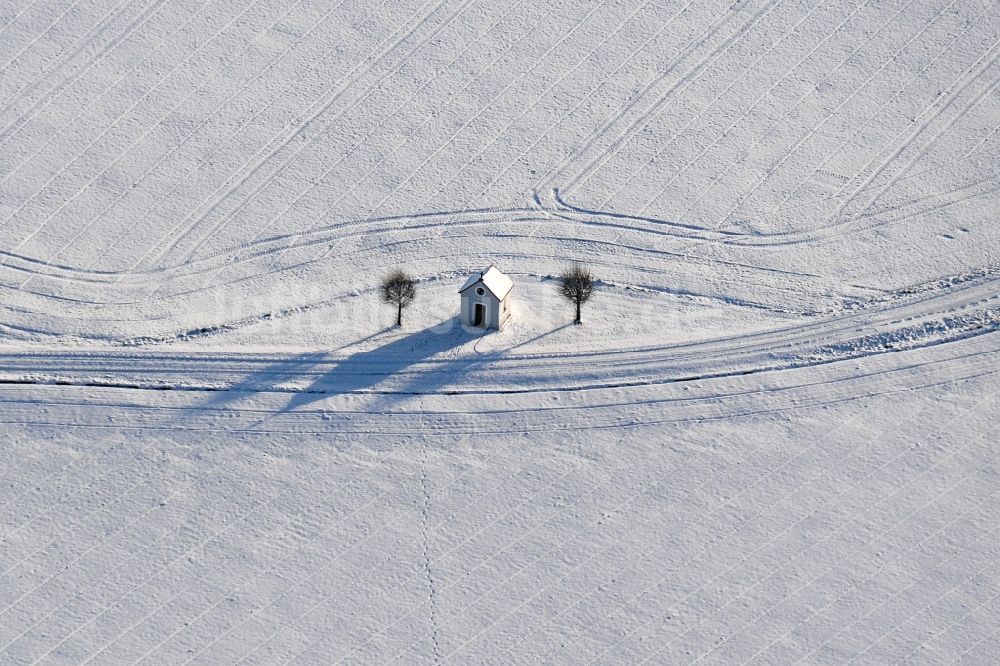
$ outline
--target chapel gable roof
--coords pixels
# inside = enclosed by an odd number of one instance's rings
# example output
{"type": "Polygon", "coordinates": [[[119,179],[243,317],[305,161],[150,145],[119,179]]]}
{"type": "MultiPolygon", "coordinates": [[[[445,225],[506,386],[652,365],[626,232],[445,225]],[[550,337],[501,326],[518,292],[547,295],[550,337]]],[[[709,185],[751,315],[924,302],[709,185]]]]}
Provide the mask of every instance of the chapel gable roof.
{"type": "Polygon", "coordinates": [[[471,275],[459,291],[461,293],[480,282],[499,300],[503,300],[513,287],[513,282],[509,277],[494,266],[490,265],[485,271],[471,275]]]}

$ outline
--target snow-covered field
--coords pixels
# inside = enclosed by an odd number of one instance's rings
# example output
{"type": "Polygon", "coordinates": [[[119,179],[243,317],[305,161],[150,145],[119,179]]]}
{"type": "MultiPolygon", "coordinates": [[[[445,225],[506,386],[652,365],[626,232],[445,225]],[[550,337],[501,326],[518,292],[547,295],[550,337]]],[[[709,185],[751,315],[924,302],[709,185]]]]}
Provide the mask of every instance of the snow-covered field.
{"type": "Polygon", "coordinates": [[[0,0],[0,664],[161,663],[997,663],[1000,639],[1000,3],[989,0],[365,0],[0,0]],[[458,324],[458,287],[492,262],[514,278],[514,316],[503,332],[483,334],[458,324]],[[556,291],[556,277],[571,259],[588,263],[599,281],[579,327],[556,291]],[[418,299],[395,329],[393,309],[378,302],[379,277],[399,267],[418,278],[418,299]]]}

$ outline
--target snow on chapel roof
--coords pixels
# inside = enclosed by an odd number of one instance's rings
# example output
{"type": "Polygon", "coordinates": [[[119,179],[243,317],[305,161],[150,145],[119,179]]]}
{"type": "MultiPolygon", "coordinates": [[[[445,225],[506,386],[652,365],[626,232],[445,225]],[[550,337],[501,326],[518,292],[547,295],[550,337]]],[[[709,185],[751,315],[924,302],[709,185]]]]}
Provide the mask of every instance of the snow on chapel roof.
{"type": "Polygon", "coordinates": [[[484,285],[496,297],[502,301],[513,287],[513,282],[509,277],[494,266],[491,265],[483,272],[471,275],[459,291],[460,293],[481,281],[484,285]]]}

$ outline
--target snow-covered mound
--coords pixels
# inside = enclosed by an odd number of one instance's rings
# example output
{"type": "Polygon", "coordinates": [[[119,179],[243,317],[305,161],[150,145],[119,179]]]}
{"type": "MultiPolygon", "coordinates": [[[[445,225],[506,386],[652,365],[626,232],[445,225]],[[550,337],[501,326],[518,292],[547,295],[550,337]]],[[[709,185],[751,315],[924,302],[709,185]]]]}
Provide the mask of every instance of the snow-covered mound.
{"type": "Polygon", "coordinates": [[[0,663],[502,663],[989,662],[1000,649],[996,519],[996,386],[1000,355],[1000,11],[993,3],[955,0],[789,0],[576,2],[536,0],[26,0],[0,3],[0,663]],[[514,280],[512,319],[500,334],[460,326],[458,290],[468,275],[494,263],[514,280]],[[572,260],[586,263],[598,280],[579,327],[556,290],[557,276],[572,260]],[[419,293],[400,330],[378,297],[380,277],[399,267],[414,275],[419,293]]]}

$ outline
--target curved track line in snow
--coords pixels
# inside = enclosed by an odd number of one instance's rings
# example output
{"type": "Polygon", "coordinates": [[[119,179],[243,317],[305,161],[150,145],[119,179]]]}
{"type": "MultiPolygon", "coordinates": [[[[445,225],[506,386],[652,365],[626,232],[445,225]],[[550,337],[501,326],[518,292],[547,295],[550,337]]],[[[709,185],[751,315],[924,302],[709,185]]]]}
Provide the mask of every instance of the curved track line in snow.
{"type": "MultiPolygon", "coordinates": [[[[12,213],[0,223],[0,227],[5,226],[13,220],[26,208],[48,190],[49,186],[97,144],[175,72],[192,58],[203,47],[211,43],[242,17],[243,13],[233,18],[210,38],[133,103],[94,139],[73,157],[65,162],[31,195],[22,201],[12,213]]],[[[52,206],[46,217],[13,248],[15,252],[26,245],[69,205],[102,178],[112,166],[125,157],[130,149],[136,146],[189,98],[184,98],[163,115],[156,122],[146,127],[144,132],[98,172],[90,176],[86,182],[56,206],[52,206]]],[[[74,241],[87,231],[97,218],[84,225],[83,229],[75,235],[74,241]]],[[[113,207],[129,190],[125,190],[111,205],[113,207]]],[[[57,257],[73,241],[55,252],[57,257]]],[[[257,4],[256,2],[245,9],[244,13],[257,4]]]]}
{"type": "MultiPolygon", "coordinates": [[[[68,89],[99,64],[121,44],[126,41],[154,17],[166,3],[166,0],[159,0],[146,9],[126,27],[125,31],[115,37],[103,46],[80,67],[74,76],[63,81],[37,99],[9,125],[0,131],[0,149],[4,146],[68,89]]],[[[1,118],[8,109],[14,107],[27,90],[32,89],[51,76],[43,70],[31,86],[15,96],[5,108],[0,111],[1,118]]],[[[21,164],[6,175],[1,183],[5,182],[21,168],[21,164]]],[[[78,49],[76,53],[71,54],[64,62],[68,62],[82,49],[78,49]]],[[[90,102],[85,108],[89,109],[97,99],[90,102]]],[[[61,126],[56,135],[66,128],[61,126]]]]}
{"type": "MultiPolygon", "coordinates": [[[[371,353],[314,358],[304,366],[293,359],[248,357],[236,354],[127,354],[98,351],[73,354],[17,352],[0,354],[6,368],[2,382],[208,391],[238,389],[243,375],[254,378],[246,390],[336,395],[343,392],[376,395],[508,395],[556,391],[575,391],[633,387],[756,374],[818,365],[938,345],[995,333],[1000,326],[1000,297],[996,294],[994,280],[970,283],[942,293],[931,292],[866,310],[758,333],[684,344],[566,353],[493,353],[483,356],[477,369],[455,358],[430,357],[414,361],[371,353]],[[427,391],[412,382],[427,374],[451,379],[444,386],[427,391]],[[198,372],[209,372],[211,383],[198,379],[198,372]],[[292,372],[299,384],[282,384],[292,372]],[[454,376],[461,366],[462,377],[454,376]]],[[[461,336],[461,330],[441,335],[461,336]]]]}
{"type": "MultiPolygon", "coordinates": [[[[516,221],[525,224],[546,219],[537,215],[538,211],[530,208],[465,209],[345,221],[306,231],[253,239],[190,261],[139,271],[101,271],[45,261],[13,252],[0,252],[3,267],[28,275],[55,279],[134,286],[152,284],[155,279],[164,280],[175,276],[214,271],[222,266],[284,251],[343,239],[345,230],[358,229],[349,235],[372,233],[372,225],[391,225],[404,231],[437,226],[442,228],[516,221]],[[429,227],[425,220],[436,220],[429,227]]],[[[691,225],[618,213],[589,210],[570,204],[555,191],[553,208],[543,208],[545,215],[573,213],[567,220],[593,227],[639,234],[669,235],[679,238],[695,238],[711,241],[741,242],[741,235],[731,232],[718,232],[691,225]]],[[[766,242],[767,236],[752,238],[758,243],[766,242]]]]}
{"type": "MultiPolygon", "coordinates": [[[[76,114],[38,144],[36,149],[30,153],[0,180],[0,185],[4,184],[38,156],[91,110],[97,106],[109,92],[115,89],[124,81],[150,64],[152,56],[158,53],[173,35],[168,32],[163,35],[154,47],[146,51],[145,56],[123,72],[114,82],[99,93],[92,96],[88,103],[80,107],[76,114]]],[[[31,112],[29,117],[26,111],[19,126],[6,135],[0,134],[0,149],[10,141],[50,106],[59,99],[78,81],[93,68],[114,52],[114,48],[110,44],[97,57],[90,61],[71,79],[65,82],[36,103],[46,102],[31,112]]],[[[205,0],[186,20],[177,30],[183,30],[204,10],[216,0],[205,0]]],[[[137,23],[136,28],[116,41],[122,43],[132,36],[139,28],[155,16],[155,11],[146,15],[137,23]]],[[[156,83],[150,91],[154,90],[175,70],[171,70],[156,83]]],[[[113,121],[112,126],[121,120],[121,116],[133,109],[134,105],[113,121]]],[[[164,5],[157,5],[157,11],[164,5]]],[[[148,97],[148,91],[142,98],[148,97]]]]}
{"type": "MultiPolygon", "coordinates": [[[[373,70],[373,66],[398,49],[409,38],[417,33],[449,0],[439,0],[427,13],[420,13],[435,0],[427,0],[411,17],[375,47],[370,55],[360,62],[334,86],[332,94],[327,93],[314,101],[307,111],[307,117],[286,136],[280,135],[264,148],[264,157],[258,159],[259,152],[253,156],[255,164],[248,172],[225,184],[223,194],[216,196],[218,190],[212,194],[214,201],[205,211],[194,216],[189,224],[185,218],[179,225],[187,225],[182,234],[164,247],[153,261],[158,262],[176,248],[215,210],[228,198],[260,171],[297,138],[303,139],[287,158],[282,161],[245,195],[235,209],[225,214],[222,219],[195,240],[194,248],[186,252],[184,259],[189,260],[205,242],[225,226],[296,160],[303,151],[332,128],[334,122],[347,111],[342,110],[329,120],[319,120],[365,73],[373,70]],[[314,125],[318,127],[311,136],[307,136],[307,130],[314,125]],[[346,83],[340,83],[348,76],[354,76],[346,83]]],[[[471,4],[478,0],[465,0],[463,5],[414,48],[405,54],[391,71],[395,72],[416,52],[471,4]]],[[[384,73],[363,90],[358,99],[362,99],[389,77],[384,73]]]]}
{"type": "MultiPolygon", "coordinates": [[[[138,183],[142,182],[189,142],[223,110],[235,100],[246,93],[312,33],[327,22],[344,3],[342,0],[329,8],[325,14],[276,57],[269,62],[267,67],[254,74],[245,85],[241,86],[230,96],[199,120],[195,127],[181,141],[162,157],[138,179],[138,183]]],[[[247,128],[252,126],[278,102],[278,97],[274,96],[257,108],[234,130],[228,133],[191,168],[184,172],[183,176],[175,181],[167,193],[159,197],[155,204],[141,213],[139,221],[144,221],[155,211],[170,201],[188,181],[205,166],[209,164],[247,128]]],[[[161,250],[161,246],[171,238],[189,217],[185,216],[166,231],[163,236],[132,264],[130,271],[134,271],[153,254],[161,250]]],[[[286,123],[278,134],[237,167],[236,174],[241,173],[245,167],[266,151],[277,137],[292,128],[291,124],[286,123]]],[[[296,9],[301,5],[303,0],[300,1],[272,23],[263,34],[269,34],[296,9]]],[[[111,252],[120,239],[115,239],[98,258],[102,258],[111,252]]],[[[208,84],[203,84],[185,98],[189,99],[208,88],[208,84]]],[[[211,193],[209,197],[222,190],[234,176],[228,176],[224,182],[211,193]]],[[[303,112],[296,114],[296,119],[306,115],[316,102],[315,99],[303,112]]],[[[212,81],[222,76],[226,70],[219,69],[212,81]]],[[[191,211],[197,211],[205,203],[202,199],[191,211]]],[[[239,58],[253,47],[253,42],[244,49],[239,58]]],[[[110,207],[101,213],[101,217],[111,211],[110,207]]]]}
{"type": "Polygon", "coordinates": [[[886,183],[876,190],[875,194],[867,203],[862,206],[862,211],[867,210],[876,204],[882,196],[905,177],[916,164],[941,138],[945,134],[953,128],[956,123],[987,96],[1000,86],[1000,74],[993,81],[986,86],[951,117],[905,164],[900,167],[886,183]]]}
{"type": "Polygon", "coordinates": [[[709,56],[701,59],[657,97],[649,108],[624,130],[595,158],[576,169],[576,174],[567,181],[563,188],[569,195],[586,184],[602,167],[628,144],[662,112],[665,103],[674,94],[682,91],[703,74],[723,56],[727,50],[747,36],[783,0],[770,0],[733,34],[726,38],[710,52],[709,56]]]}
{"type": "MultiPolygon", "coordinates": [[[[871,127],[872,123],[884,116],[897,102],[902,94],[911,86],[916,83],[943,57],[950,54],[954,48],[976,25],[976,21],[970,21],[961,32],[954,33],[949,42],[945,45],[904,83],[897,88],[874,112],[870,114],[849,134],[839,144],[834,150],[830,151],[814,169],[803,177],[778,203],[771,212],[776,213],[785,208],[787,203],[813,178],[819,173],[823,172],[834,158],[845,148],[862,136],[865,131],[871,127]]],[[[898,57],[902,50],[894,57],[899,58],[898,57]]],[[[831,198],[838,196],[834,194],[831,198]]]]}
{"type": "MultiPolygon", "coordinates": [[[[0,257],[5,258],[1,266],[26,273],[34,273],[39,276],[93,282],[120,284],[123,279],[130,278],[127,284],[149,285],[148,279],[156,276],[185,275],[216,270],[210,265],[223,260],[238,261],[275,253],[285,249],[329,242],[341,237],[336,234],[362,225],[362,230],[353,235],[371,233],[371,229],[364,230],[365,220],[352,220],[332,224],[309,231],[275,235],[242,243],[187,261],[135,271],[96,270],[64,264],[52,263],[14,252],[0,251],[0,257]],[[310,235],[313,239],[290,246],[287,240],[310,235]]],[[[445,211],[375,218],[366,221],[371,225],[395,225],[406,231],[428,226],[421,220],[437,218],[439,224],[492,224],[508,215],[533,213],[538,211],[517,208],[503,209],[496,208],[445,211]],[[459,222],[458,218],[475,218],[459,222]],[[478,220],[487,215],[490,219],[478,220]]]]}
{"type": "MultiPolygon", "coordinates": [[[[938,20],[957,0],[953,0],[951,4],[944,8],[915,34],[863,82],[852,90],[851,94],[847,96],[785,154],[782,159],[771,171],[776,171],[781,164],[788,159],[812,138],[820,128],[830,120],[886,68],[893,63],[900,54],[938,20]]],[[[705,199],[732,169],[743,164],[770,135],[772,130],[788,118],[792,111],[796,110],[801,103],[812,96],[818,89],[818,85],[809,90],[757,137],[738,159],[716,174],[699,195],[691,199],[680,215],[681,220],[696,206],[705,199]]],[[[865,5],[859,5],[852,14],[833,31],[824,36],[822,40],[755,101],[743,116],[735,121],[705,150],[683,167],[667,184],[667,186],[705,155],[743,120],[749,117],[750,112],[770,95],[789,75],[800,67],[837,33],[840,27],[847,23],[865,5]]],[[[824,81],[828,81],[839,69],[847,64],[865,47],[872,43],[887,26],[908,7],[909,3],[903,7],[865,41],[838,63],[836,67],[825,75],[824,81]]],[[[646,211],[667,189],[665,184],[639,211],[646,211]]]]}
{"type": "MultiPolygon", "coordinates": [[[[636,222],[667,226],[695,233],[691,234],[678,234],[679,237],[694,238],[701,240],[723,240],[730,237],[739,237],[743,235],[738,232],[718,230],[712,228],[669,220],[615,212],[608,210],[591,209],[573,205],[566,201],[558,188],[554,188],[551,193],[555,206],[559,209],[593,217],[602,217],[634,223],[636,222]]],[[[537,199],[541,203],[540,194],[537,199]]]]}
{"type": "MultiPolygon", "coordinates": [[[[500,169],[498,173],[483,189],[479,194],[480,196],[491,190],[501,180],[523,159],[534,151],[542,141],[550,136],[552,132],[559,128],[602,89],[610,81],[620,74],[625,67],[645,52],[650,45],[654,42],[693,4],[694,0],[690,1],[673,14],[648,38],[636,47],[631,48],[625,58],[612,70],[584,93],[571,108],[561,114],[557,120],[542,130],[534,141],[520,152],[508,165],[500,169]]],[[[536,182],[532,190],[534,192],[550,190],[549,185],[557,173],[569,163],[570,158],[568,156],[559,162],[561,166],[551,168],[548,173],[536,182]]],[[[551,86],[535,101],[525,111],[533,110],[561,79],[551,86]]],[[[479,151],[477,158],[485,153],[485,148],[479,151]]],[[[490,145],[502,135],[498,134],[490,143],[490,145]]]]}
{"type": "MultiPolygon", "coordinates": [[[[857,187],[828,219],[828,223],[838,216],[842,215],[859,194],[867,188],[902,155],[933,122],[949,109],[965,90],[971,84],[1000,58],[1000,52],[992,55],[1000,46],[1000,38],[970,66],[918,116],[919,121],[914,128],[907,127],[897,134],[882,151],[877,152],[869,163],[842,187],[838,194],[845,190],[862,173],[868,169],[884,150],[895,147],[891,154],[880,163],[857,187]]],[[[864,213],[863,207],[858,213],[864,213]]]]}
{"type": "MultiPolygon", "coordinates": [[[[435,213],[377,220],[343,223],[307,234],[274,237],[236,246],[171,269],[160,269],[125,275],[111,271],[100,272],[82,271],[70,266],[51,266],[24,256],[7,253],[3,255],[5,268],[26,276],[50,279],[62,282],[89,284],[109,284],[117,287],[164,286],[182,277],[212,273],[222,266],[272,256],[292,248],[302,248],[364,237],[376,231],[396,229],[409,234],[420,230],[447,229],[454,231],[463,227],[492,226],[502,219],[509,233],[492,235],[518,237],[514,229],[538,221],[537,211],[517,208],[435,213]],[[289,242],[289,238],[298,238],[297,242],[289,242]],[[536,216],[524,216],[535,212],[536,216]]],[[[615,230],[623,233],[650,234],[654,236],[670,235],[661,229],[640,229],[633,225],[595,220],[587,216],[573,216],[565,219],[592,230],[593,236],[588,242],[622,248],[638,256],[651,253],[666,256],[681,256],[667,251],[639,247],[601,238],[604,231],[615,230]]],[[[738,265],[754,271],[782,273],[765,267],[717,261],[718,265],[738,265]]],[[[576,242],[578,238],[549,233],[544,237],[551,242],[576,242]]],[[[53,298],[61,298],[55,292],[28,290],[22,279],[19,290],[53,298]]],[[[272,272],[284,271],[318,261],[313,259],[272,269],[272,272]]],[[[353,252],[359,256],[375,252],[379,248],[370,247],[353,252]]],[[[432,234],[427,239],[440,243],[440,234],[432,234]]],[[[239,281],[254,279],[255,274],[240,276],[239,281]]],[[[129,303],[147,302],[151,299],[147,296],[129,303]]],[[[194,292],[210,288],[204,284],[194,292]]]]}
{"type": "MultiPolygon", "coordinates": [[[[449,71],[473,46],[478,46],[478,42],[502,23],[524,0],[519,0],[483,31],[443,67],[439,68],[431,78],[424,82],[406,99],[347,150],[318,176],[312,179],[304,190],[295,195],[287,205],[267,221],[247,242],[252,243],[270,229],[301,200],[318,186],[373,135],[385,126],[387,122],[409,107],[409,103],[422,91],[426,89],[443,74],[449,71]]],[[[372,167],[349,188],[328,203],[312,224],[303,231],[290,236],[289,247],[294,247],[297,237],[311,233],[317,228],[322,228],[325,220],[334,215],[340,202],[351,194],[359,187],[366,185],[370,177],[403,146],[415,136],[420,136],[422,130],[434,120],[436,114],[429,115],[422,124],[389,151],[382,154],[372,167]]],[[[471,77],[462,91],[466,90],[481,76],[503,58],[508,51],[529,35],[526,30],[517,40],[507,46],[485,67],[475,76],[471,77]]],[[[454,100],[455,96],[450,96],[438,110],[448,109],[454,100]]],[[[363,101],[361,97],[348,110],[352,109],[363,101]]],[[[362,223],[373,216],[376,208],[362,223]]],[[[321,251],[317,260],[326,256],[321,251]]]]}
{"type": "MultiPolygon", "coordinates": [[[[206,47],[223,35],[261,0],[256,0],[240,14],[232,18],[212,36],[203,42],[182,61],[161,78],[106,128],[74,157],[66,162],[31,196],[24,201],[0,226],[6,225],[39,196],[66,171],[112,131],[164,83],[206,47]]],[[[105,175],[112,167],[126,157],[133,148],[138,145],[178,109],[183,107],[194,96],[206,86],[223,74],[224,68],[217,72],[204,83],[179,101],[154,122],[150,124],[106,165],[93,175],[70,196],[63,201],[26,237],[15,247],[15,251],[26,244],[71,203],[105,175]]],[[[112,203],[94,218],[88,221],[71,241],[55,252],[54,259],[90,229],[92,225],[116,205],[130,190],[126,189],[115,198],[112,203]]],[[[186,142],[182,141],[157,162],[140,179],[144,179],[186,142]]],[[[288,11],[276,23],[288,15],[288,11]]],[[[231,99],[244,91],[240,90],[231,99]]],[[[244,52],[252,47],[251,43],[244,52]]],[[[272,61],[272,66],[278,61],[272,61]]]]}
{"type": "MultiPolygon", "coordinates": [[[[612,200],[642,171],[645,165],[660,158],[667,149],[689,128],[699,120],[749,74],[757,71],[756,67],[783,42],[792,36],[799,27],[817,10],[823,6],[825,0],[813,5],[807,13],[778,39],[773,41],[739,76],[733,79],[725,89],[709,101],[706,107],[693,116],[684,126],[672,132],[668,140],[658,146],[650,159],[641,166],[631,172],[624,182],[599,204],[597,208],[607,208],[612,200]]],[[[638,212],[639,216],[645,214],[652,204],[663,192],[743,121],[748,118],[754,109],[776,88],[829,39],[837,33],[837,28],[825,35],[816,46],[785,71],[779,79],[766,90],[701,152],[675,173],[647,202],[638,212]]],[[[648,123],[653,122],[664,109],[662,108],[648,118],[648,123]]],[[[707,68],[693,78],[689,83],[693,82],[706,73],[707,68]]],[[[848,17],[845,22],[864,6],[860,4],[848,17]]],[[[579,184],[580,188],[586,183],[586,179],[579,184]]]]}
{"type": "Polygon", "coordinates": [[[393,189],[374,205],[370,214],[373,215],[399,191],[414,178],[464,131],[499,99],[505,95],[512,87],[544,61],[544,59],[574,33],[578,28],[586,23],[603,5],[605,0],[600,1],[576,25],[572,30],[565,34],[554,44],[547,49],[543,55],[533,62],[529,69],[512,80],[502,89],[477,109],[475,113],[468,119],[428,156],[414,168],[410,170],[409,174],[393,187],[393,189]]]}
{"type": "MultiPolygon", "coordinates": [[[[615,273],[622,269],[636,274],[615,278],[607,284],[712,299],[729,305],[771,308],[775,307],[732,291],[749,280],[772,293],[804,294],[803,289],[819,298],[828,287],[826,280],[815,274],[785,271],[747,262],[703,258],[643,243],[643,235],[690,238],[690,233],[676,234],[660,221],[627,218],[611,213],[605,221],[588,211],[578,214],[555,193],[556,201],[563,204],[547,212],[548,217],[524,216],[530,209],[463,211],[388,218],[358,228],[352,223],[337,225],[296,243],[297,248],[322,247],[334,239],[363,238],[393,230],[397,237],[393,242],[347,248],[336,255],[341,261],[366,262],[366,257],[406,247],[408,260],[441,263],[448,255],[434,251],[441,240],[440,231],[449,230],[449,239],[467,233],[474,235],[477,227],[489,228],[502,218],[505,231],[489,233],[495,240],[533,235],[541,246],[531,256],[537,259],[559,260],[559,249],[586,248],[596,251],[607,247],[617,257],[611,264],[602,259],[593,260],[615,273]],[[710,271],[714,277],[689,275],[685,290],[657,287],[657,279],[666,280],[673,259],[710,271]],[[540,236],[532,229],[534,223],[548,219],[549,232],[540,236]],[[633,242],[623,242],[610,234],[632,234],[633,242]],[[553,228],[553,220],[568,225],[564,234],[553,228]]],[[[249,271],[209,287],[190,280],[214,272],[223,264],[261,260],[289,249],[288,237],[278,236],[256,242],[258,248],[236,247],[169,270],[158,270],[129,275],[126,283],[120,273],[79,271],[71,267],[50,267],[17,255],[5,256],[6,269],[41,281],[42,290],[23,288],[19,291],[44,300],[87,308],[78,316],[95,317],[93,307],[105,308],[100,317],[106,323],[118,322],[145,323],[162,330],[167,324],[163,314],[146,314],[147,297],[94,301],[92,286],[114,284],[123,290],[170,286],[158,300],[165,304],[211,290],[232,289],[240,285],[250,285],[308,265],[308,260],[275,266],[272,260],[265,271],[249,271]]],[[[173,333],[140,335],[135,340],[165,341],[186,335],[200,336],[251,324],[261,318],[282,317],[337,302],[344,296],[334,291],[326,300],[292,305],[285,311],[249,312],[240,319],[220,321],[208,312],[189,310],[187,314],[205,322],[173,333]]],[[[60,334],[60,325],[23,324],[30,312],[45,316],[48,310],[14,300],[5,307],[16,316],[7,320],[8,330],[49,336],[60,334]]],[[[928,198],[937,210],[957,204],[972,196],[982,196],[996,190],[991,181],[986,191],[975,191],[983,184],[971,183],[969,195],[951,196],[941,202],[928,198]]],[[[794,243],[809,239],[809,233],[803,239],[793,236],[756,239],[761,245],[794,243]]],[[[893,216],[890,221],[927,213],[931,208],[924,206],[902,217],[893,216]]],[[[736,236],[722,236],[725,243],[753,244],[736,236]]],[[[94,340],[110,339],[94,331],[94,340]]],[[[992,273],[989,267],[980,279],[992,273]]]]}
{"type": "MultiPolygon", "coordinates": [[[[663,70],[653,74],[644,81],[637,92],[632,95],[624,104],[620,106],[613,117],[601,123],[599,127],[593,130],[586,139],[572,147],[563,159],[547,171],[538,181],[533,189],[535,191],[547,191],[561,182],[560,175],[566,168],[577,160],[605,135],[623,118],[657,85],[685,59],[718,31],[736,14],[733,10],[740,6],[741,2],[734,2],[725,9],[722,14],[688,41],[677,55],[672,57],[663,70]]],[[[660,30],[664,29],[694,4],[693,0],[685,5],[660,30]]],[[[662,32],[658,31],[655,35],[642,44],[640,51],[657,38],[662,32]]]]}
{"type": "MultiPolygon", "coordinates": [[[[835,117],[837,111],[841,108],[864,88],[865,83],[857,87],[832,111],[816,124],[789,149],[784,154],[776,164],[769,166],[767,170],[748,190],[742,191],[727,211],[721,218],[718,226],[723,227],[729,223],[736,212],[755,192],[767,182],[776,171],[795,155],[798,150],[828,122],[835,117]]],[[[716,176],[700,198],[704,198],[732,169],[745,162],[771,133],[807,100],[813,97],[818,90],[819,85],[810,87],[791,104],[785,106],[779,118],[769,122],[768,126],[738,158],[732,162],[716,176]]],[[[913,0],[909,0],[883,23],[864,41],[852,50],[850,54],[825,75],[824,82],[829,79],[867,46],[905,10],[913,0]]],[[[867,5],[869,0],[866,0],[831,33],[828,38],[843,28],[860,8],[867,5]]],[[[891,57],[883,66],[893,62],[891,57]]],[[[876,76],[880,69],[871,78],[876,76]]]]}
{"type": "MultiPolygon", "coordinates": [[[[404,409],[405,402],[387,411],[375,405],[356,409],[344,404],[332,410],[298,410],[275,417],[273,408],[198,406],[199,421],[219,417],[218,428],[233,432],[321,434],[325,429],[315,429],[316,421],[331,420],[324,428],[346,433],[374,433],[399,435],[441,433],[463,434],[542,431],[556,427],[582,430],[738,418],[865,399],[873,396],[920,390],[997,374],[989,362],[1000,354],[997,336],[981,336],[929,349],[870,357],[861,364],[855,359],[818,367],[791,369],[768,376],[718,378],[689,383],[670,383],[611,390],[606,400],[596,399],[582,405],[555,401],[540,407],[536,395],[524,396],[530,407],[517,399],[496,409],[441,409],[456,396],[437,396],[432,403],[404,409]],[[750,397],[780,396],[785,394],[798,396],[791,404],[748,408],[743,402],[750,397]],[[266,428],[250,427],[269,414],[273,422],[266,428]],[[308,428],[281,429],[296,422],[304,423],[308,428]],[[379,420],[392,416],[395,429],[379,420]],[[244,426],[229,417],[240,413],[244,426]],[[377,430],[369,429],[369,421],[380,422],[377,430]],[[922,372],[927,379],[916,381],[922,372]]],[[[57,421],[38,410],[38,400],[12,397],[32,387],[0,387],[0,400],[5,406],[3,423],[76,426],[90,428],[172,429],[211,432],[213,427],[187,427],[178,423],[177,415],[195,416],[187,400],[173,405],[150,402],[151,396],[183,396],[187,393],[92,388],[85,401],[61,398],[76,391],[71,387],[33,387],[32,391],[55,392],[44,402],[63,411],[74,406],[91,411],[74,412],[76,419],[57,421]],[[137,409],[133,425],[90,423],[80,415],[94,413],[101,405],[117,409],[128,407],[137,409]],[[156,425],[165,418],[167,425],[156,425]]]]}

